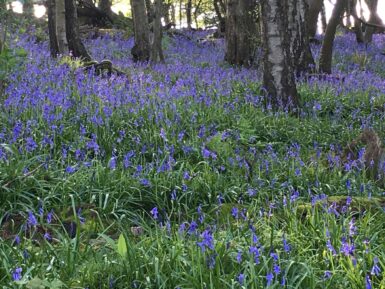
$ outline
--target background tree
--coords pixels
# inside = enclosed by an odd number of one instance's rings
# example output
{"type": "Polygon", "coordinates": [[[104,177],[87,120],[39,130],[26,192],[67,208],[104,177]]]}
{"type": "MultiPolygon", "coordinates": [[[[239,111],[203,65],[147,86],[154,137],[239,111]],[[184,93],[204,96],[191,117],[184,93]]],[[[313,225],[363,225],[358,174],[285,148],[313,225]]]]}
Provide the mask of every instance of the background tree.
{"type": "Polygon", "coordinates": [[[339,23],[345,8],[346,0],[337,0],[335,5],[330,19],[327,26],[322,46],[320,55],[319,66],[319,71],[322,73],[331,74],[332,63],[333,49],[333,45],[337,27],[339,23]]]}
{"type": "Polygon", "coordinates": [[[6,36],[6,31],[8,14],[7,9],[6,0],[0,0],[0,53],[4,50],[5,46],[6,36]]]}
{"type": "Polygon", "coordinates": [[[68,45],[66,35],[65,13],[65,0],[55,0],[56,14],[56,32],[59,49],[59,53],[61,54],[65,54],[68,50],[68,45]]]}
{"type": "Polygon", "coordinates": [[[34,7],[33,0],[24,0],[23,5],[23,14],[27,16],[28,17],[34,17],[34,7]]]}
{"type": "Polygon", "coordinates": [[[228,63],[238,65],[250,66],[253,61],[257,35],[257,24],[255,11],[257,3],[255,0],[228,0],[227,3],[226,28],[225,38],[226,42],[226,48],[225,59],[228,63]]]}
{"type": "Polygon", "coordinates": [[[162,0],[155,0],[155,15],[153,23],[153,41],[151,47],[151,54],[150,58],[151,62],[157,62],[159,61],[164,62],[164,57],[162,47],[162,25],[161,21],[162,13],[162,0]]]}
{"type": "Polygon", "coordinates": [[[310,38],[314,38],[317,32],[318,22],[319,15],[322,9],[323,4],[323,0],[307,0],[309,8],[307,16],[307,20],[308,34],[310,38]]]}
{"type": "Polygon", "coordinates": [[[372,40],[373,35],[375,32],[377,28],[374,25],[382,26],[383,26],[383,23],[377,12],[378,2],[378,0],[365,0],[370,12],[369,20],[367,21],[371,24],[374,24],[373,26],[368,26],[366,28],[364,38],[365,43],[370,43],[372,40]]]}
{"type": "Polygon", "coordinates": [[[221,0],[213,0],[214,10],[218,19],[219,25],[219,34],[221,34],[225,33],[226,19],[226,7],[223,1],[221,0]]]}
{"type": "Polygon", "coordinates": [[[306,22],[309,17],[307,16],[308,12],[308,6],[305,0],[291,0],[287,3],[289,4],[288,17],[288,27],[291,33],[290,42],[290,46],[293,63],[297,75],[300,75],[304,73],[310,72],[315,69],[315,64],[311,50],[309,42],[308,32],[306,22]]]}
{"type": "Polygon", "coordinates": [[[91,57],[88,53],[85,47],[80,38],[77,17],[77,11],[76,7],[75,0],[65,0],[65,6],[66,34],[68,45],[69,50],[74,57],[78,57],[83,59],[87,61],[91,61],[91,57]]]}
{"type": "Polygon", "coordinates": [[[144,0],[132,0],[131,2],[132,14],[134,26],[134,35],[135,43],[131,51],[134,61],[148,61],[150,58],[150,52],[149,31],[149,27],[147,14],[144,0]]]}
{"type": "Polygon", "coordinates": [[[286,109],[293,110],[299,106],[299,98],[296,87],[293,63],[290,48],[290,42],[291,32],[288,27],[288,13],[290,0],[261,0],[263,27],[263,46],[264,50],[263,65],[263,86],[273,106],[277,108],[281,107],[286,109]]]}
{"type": "Polygon", "coordinates": [[[52,57],[56,58],[60,52],[59,51],[59,46],[57,36],[57,31],[56,26],[57,28],[56,21],[56,5],[55,0],[48,0],[47,2],[48,22],[49,40],[50,48],[50,52],[52,57]]]}
{"type": "Polygon", "coordinates": [[[187,28],[190,29],[192,28],[192,0],[187,0],[186,10],[186,14],[187,28]]]}

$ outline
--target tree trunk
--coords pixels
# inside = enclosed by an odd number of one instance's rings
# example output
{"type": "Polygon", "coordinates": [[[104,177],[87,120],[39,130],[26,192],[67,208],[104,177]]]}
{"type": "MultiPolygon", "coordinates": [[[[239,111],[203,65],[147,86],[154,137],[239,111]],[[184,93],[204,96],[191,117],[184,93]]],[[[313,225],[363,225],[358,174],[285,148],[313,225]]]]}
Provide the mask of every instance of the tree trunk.
{"type": "Polygon", "coordinates": [[[187,24],[187,28],[190,29],[192,28],[192,0],[187,0],[186,14],[187,24]]]}
{"type": "Polygon", "coordinates": [[[289,0],[288,21],[288,27],[291,33],[290,45],[294,68],[297,76],[302,74],[314,71],[315,65],[310,46],[309,41],[307,27],[306,23],[307,15],[307,5],[306,0],[289,0]]]}
{"type": "Polygon", "coordinates": [[[176,23],[176,10],[173,2],[171,5],[171,18],[172,22],[174,25],[175,27],[176,23]]]}
{"type": "Polygon", "coordinates": [[[337,27],[340,21],[342,15],[344,11],[346,0],[337,0],[332,13],[331,17],[327,26],[320,54],[319,69],[321,73],[331,74],[332,61],[333,51],[333,45],[337,27]]]}
{"type": "MultiPolygon", "coordinates": [[[[366,0],[366,3],[368,7],[370,12],[369,23],[374,24],[381,26],[383,25],[382,21],[377,12],[378,2],[378,0],[366,0]]],[[[364,38],[366,44],[372,42],[372,37],[376,30],[376,28],[372,26],[370,26],[366,27],[364,38]]]]}
{"type": "MultiPolygon", "coordinates": [[[[6,2],[5,0],[0,0],[0,54],[4,49],[5,48],[6,36],[7,32],[6,31],[8,15],[7,9],[6,2]]],[[[1,86],[0,88],[1,90],[1,86]]]]}
{"type": "Polygon", "coordinates": [[[299,98],[296,87],[292,57],[290,51],[290,43],[291,33],[288,27],[288,12],[289,7],[288,2],[291,0],[263,0],[261,2],[263,25],[263,46],[264,50],[263,67],[263,86],[266,91],[268,99],[274,108],[281,108],[289,110],[295,110],[299,105],[299,98]]]}
{"type": "Polygon", "coordinates": [[[235,65],[243,65],[249,67],[252,63],[254,55],[255,46],[257,34],[256,36],[257,27],[256,18],[254,11],[256,7],[256,0],[228,0],[227,3],[226,32],[225,36],[226,46],[225,60],[229,63],[235,65]]]}
{"type": "Polygon", "coordinates": [[[353,26],[354,24],[353,29],[355,33],[356,37],[357,44],[358,43],[363,43],[364,41],[364,37],[362,29],[362,25],[358,18],[357,11],[356,13],[357,0],[352,0],[349,2],[350,6],[350,12],[354,19],[353,26]]]}
{"type": "Polygon", "coordinates": [[[307,0],[309,5],[309,10],[307,18],[308,34],[310,38],[314,38],[317,32],[318,22],[318,17],[322,9],[323,4],[323,0],[307,0]]]}
{"type": "Polygon", "coordinates": [[[113,22],[113,20],[118,16],[112,11],[111,6],[112,8],[112,1],[110,0],[100,0],[98,6],[99,9],[106,15],[107,15],[110,21],[113,22]]]}
{"type": "Polygon", "coordinates": [[[218,29],[220,33],[225,33],[225,29],[226,21],[225,17],[223,15],[220,4],[220,0],[215,0],[213,1],[214,5],[214,9],[218,19],[219,23],[219,29],[218,29]]]}
{"type": "Polygon", "coordinates": [[[148,19],[147,17],[145,4],[144,0],[132,0],[132,14],[134,25],[134,32],[135,44],[131,51],[134,61],[148,61],[150,57],[150,53],[149,30],[148,19]]]}
{"type": "Polygon", "coordinates": [[[91,57],[88,53],[80,38],[77,17],[77,11],[75,3],[75,0],[65,0],[65,16],[66,24],[65,22],[66,36],[69,50],[72,54],[72,56],[84,59],[86,61],[90,61],[91,57]]]}
{"type": "Polygon", "coordinates": [[[182,27],[182,12],[183,0],[179,0],[179,25],[181,29],[182,27]]]}
{"type": "Polygon", "coordinates": [[[57,40],[59,48],[59,53],[61,54],[65,54],[68,50],[68,45],[66,37],[66,28],[65,15],[65,0],[55,0],[56,12],[56,30],[57,40]]]}
{"type": "Polygon", "coordinates": [[[52,58],[56,58],[60,52],[59,51],[59,46],[57,37],[56,22],[56,5],[55,0],[48,0],[47,4],[48,20],[49,41],[50,47],[50,51],[52,58]]]}
{"type": "Polygon", "coordinates": [[[164,62],[164,57],[162,47],[162,25],[161,21],[162,13],[162,0],[155,0],[155,15],[153,27],[154,33],[153,41],[151,49],[151,53],[150,62],[155,63],[159,61],[164,62]]]}

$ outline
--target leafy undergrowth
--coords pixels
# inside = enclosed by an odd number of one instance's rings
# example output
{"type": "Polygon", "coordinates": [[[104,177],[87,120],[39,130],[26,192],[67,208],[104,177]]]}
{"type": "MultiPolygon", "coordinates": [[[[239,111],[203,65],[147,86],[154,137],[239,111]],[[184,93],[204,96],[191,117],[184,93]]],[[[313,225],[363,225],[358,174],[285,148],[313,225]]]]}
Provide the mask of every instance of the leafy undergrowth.
{"type": "MultiPolygon", "coordinates": [[[[129,76],[105,78],[87,73],[66,58],[51,60],[46,43],[36,43],[33,37],[20,33],[10,47],[27,50],[28,56],[10,72],[0,108],[0,283],[5,288],[339,288],[385,288],[384,261],[385,227],[383,185],[365,169],[362,159],[350,160],[343,156],[344,147],[366,127],[375,129],[383,140],[383,119],[385,104],[383,69],[385,60],[379,56],[385,37],[377,37],[368,50],[355,44],[351,35],[340,36],[336,41],[335,78],[299,80],[302,108],[296,115],[272,111],[260,88],[260,70],[230,67],[223,62],[223,43],[219,41],[195,41],[206,36],[199,32],[186,37],[180,36],[165,39],[167,63],[153,66],[133,64],[129,58],[132,41],[118,36],[87,40],[87,45],[96,60],[108,58],[129,76]]],[[[320,50],[314,46],[314,55],[320,50]]]]}

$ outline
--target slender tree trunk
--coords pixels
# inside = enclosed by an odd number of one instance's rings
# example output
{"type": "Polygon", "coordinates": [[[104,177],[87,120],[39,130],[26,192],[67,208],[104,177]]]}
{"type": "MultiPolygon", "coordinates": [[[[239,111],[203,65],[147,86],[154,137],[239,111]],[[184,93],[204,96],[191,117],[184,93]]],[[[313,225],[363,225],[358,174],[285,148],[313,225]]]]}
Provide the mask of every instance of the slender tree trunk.
{"type": "Polygon", "coordinates": [[[55,0],[56,12],[56,31],[57,39],[59,47],[59,53],[61,54],[65,54],[68,50],[68,45],[66,37],[66,28],[65,13],[65,0],[55,0]]]}
{"type": "Polygon", "coordinates": [[[220,0],[215,0],[213,1],[214,7],[214,9],[218,19],[219,23],[219,29],[218,29],[220,33],[224,33],[225,32],[226,20],[222,13],[220,4],[220,0]]]}
{"type": "Polygon", "coordinates": [[[55,0],[48,0],[47,4],[48,20],[49,41],[50,47],[50,51],[52,58],[56,58],[60,52],[59,51],[59,46],[57,37],[56,24],[56,5],[55,0]]]}
{"type": "Polygon", "coordinates": [[[275,108],[281,108],[289,110],[295,110],[299,105],[299,98],[296,87],[293,63],[291,59],[290,46],[291,31],[288,28],[288,20],[289,0],[261,0],[263,27],[263,46],[264,50],[263,67],[263,86],[267,93],[269,99],[275,108]]]}
{"type": "Polygon", "coordinates": [[[227,3],[226,32],[225,36],[226,46],[225,60],[231,64],[249,66],[252,64],[256,40],[256,26],[257,26],[255,13],[254,13],[257,3],[253,0],[228,0],[227,3]]]}
{"type": "Polygon", "coordinates": [[[290,46],[293,62],[297,76],[306,73],[314,71],[315,67],[315,63],[312,54],[309,42],[307,27],[306,22],[308,9],[307,5],[306,0],[289,0],[288,21],[288,27],[291,32],[290,46]]]}
{"type": "Polygon", "coordinates": [[[318,17],[322,9],[323,4],[323,0],[308,0],[309,8],[307,19],[308,34],[310,38],[314,38],[317,32],[318,21],[318,17]]]}
{"type": "Polygon", "coordinates": [[[364,37],[362,29],[362,25],[358,18],[357,11],[356,13],[357,0],[351,0],[350,3],[350,12],[354,19],[354,23],[353,29],[355,33],[357,43],[363,43],[364,41],[364,37]]]}
{"type": "Polygon", "coordinates": [[[179,0],[179,20],[180,28],[182,28],[182,17],[183,19],[182,15],[182,12],[183,0],[179,0]]]}
{"type": "MultiPolygon", "coordinates": [[[[366,0],[366,2],[370,12],[369,23],[374,24],[383,25],[382,21],[377,12],[378,2],[378,0],[366,0]]],[[[366,44],[372,42],[373,34],[375,33],[376,29],[375,27],[370,26],[366,27],[364,38],[366,44]]]]}
{"type": "Polygon", "coordinates": [[[340,21],[342,15],[344,11],[346,0],[337,0],[335,5],[330,19],[326,29],[325,35],[322,46],[319,64],[319,69],[321,73],[331,74],[332,61],[334,40],[336,32],[337,27],[340,21]]]}
{"type": "Polygon", "coordinates": [[[194,16],[195,25],[196,27],[194,28],[198,29],[199,24],[198,23],[198,16],[201,4],[202,4],[202,0],[199,0],[197,4],[195,5],[194,14],[193,12],[194,16]]]}
{"type": "Polygon", "coordinates": [[[131,0],[132,15],[134,24],[134,32],[135,44],[131,51],[134,61],[148,61],[150,57],[150,48],[149,31],[149,27],[145,4],[144,0],[131,0]]]}
{"type": "Polygon", "coordinates": [[[186,15],[187,25],[188,29],[191,29],[192,27],[192,0],[187,0],[186,15]]]}
{"type": "MultiPolygon", "coordinates": [[[[0,0],[0,53],[3,51],[5,47],[6,37],[7,32],[6,31],[7,25],[8,13],[6,4],[6,0],[0,0]]],[[[1,90],[1,86],[0,88],[1,90]]]]}
{"type": "Polygon", "coordinates": [[[86,61],[90,61],[91,57],[88,53],[85,47],[80,38],[77,17],[77,12],[76,7],[75,0],[65,0],[65,11],[66,29],[66,33],[69,51],[71,52],[74,57],[82,58],[86,61]]]}
{"type": "Polygon", "coordinates": [[[155,0],[155,15],[153,28],[154,30],[154,34],[153,41],[151,49],[151,55],[150,60],[153,64],[154,63],[159,61],[164,62],[164,57],[162,47],[162,25],[161,21],[162,13],[162,0],[155,0]]]}
{"type": "Polygon", "coordinates": [[[112,6],[112,1],[110,0],[100,0],[98,4],[98,8],[104,13],[105,13],[111,22],[113,22],[115,18],[116,20],[117,15],[113,12],[111,8],[112,6]]]}
{"type": "Polygon", "coordinates": [[[171,14],[172,24],[173,22],[175,26],[176,24],[176,10],[173,2],[171,5],[171,14]]]}

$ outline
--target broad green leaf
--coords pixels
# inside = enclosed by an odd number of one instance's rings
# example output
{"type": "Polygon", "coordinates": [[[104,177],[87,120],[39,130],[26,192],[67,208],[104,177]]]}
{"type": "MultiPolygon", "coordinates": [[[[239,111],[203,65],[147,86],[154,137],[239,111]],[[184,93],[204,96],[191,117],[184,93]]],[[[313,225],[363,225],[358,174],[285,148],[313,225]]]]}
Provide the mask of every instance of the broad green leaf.
{"type": "Polygon", "coordinates": [[[127,253],[127,247],[125,238],[123,234],[120,234],[117,245],[117,250],[119,254],[123,257],[126,257],[127,253]]]}

